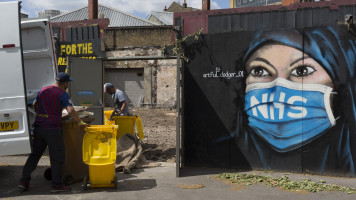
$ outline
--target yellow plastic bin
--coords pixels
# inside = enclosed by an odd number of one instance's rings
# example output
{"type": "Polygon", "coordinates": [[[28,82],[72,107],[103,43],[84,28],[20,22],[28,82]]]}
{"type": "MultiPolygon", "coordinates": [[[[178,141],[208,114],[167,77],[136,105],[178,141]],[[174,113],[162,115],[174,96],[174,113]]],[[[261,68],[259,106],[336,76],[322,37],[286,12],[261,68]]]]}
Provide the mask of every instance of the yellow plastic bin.
{"type": "MultiPolygon", "coordinates": [[[[82,157],[83,152],[82,151],[83,138],[86,132],[78,125],[78,123],[68,119],[68,120],[61,121],[61,125],[63,132],[63,138],[65,146],[65,160],[63,166],[63,176],[62,178],[64,183],[69,185],[70,184],[79,182],[83,181],[84,178],[88,176],[89,172],[88,166],[83,162],[82,157]]],[[[44,173],[44,177],[48,180],[52,180],[51,172],[51,168],[47,168],[44,173]]],[[[94,118],[81,118],[84,122],[89,124],[95,120],[94,118]]]]}
{"type": "Polygon", "coordinates": [[[84,189],[86,189],[88,183],[90,187],[116,187],[115,169],[116,153],[117,146],[116,141],[116,137],[118,126],[116,125],[93,125],[86,128],[86,132],[83,139],[83,160],[85,164],[89,165],[89,181],[87,177],[84,180],[84,189]]]}
{"type": "Polygon", "coordinates": [[[115,125],[115,121],[114,120],[110,121],[109,120],[110,117],[113,111],[114,110],[106,110],[108,111],[104,111],[104,125],[115,125]]]}
{"type": "Polygon", "coordinates": [[[127,133],[134,135],[135,133],[135,123],[136,125],[137,133],[140,140],[144,139],[144,135],[142,127],[142,123],[140,117],[141,116],[113,116],[112,119],[114,120],[110,121],[109,120],[111,113],[112,115],[113,110],[107,110],[109,111],[104,111],[105,120],[105,125],[110,125],[114,124],[119,126],[119,128],[117,132],[117,140],[122,136],[127,133]]]}

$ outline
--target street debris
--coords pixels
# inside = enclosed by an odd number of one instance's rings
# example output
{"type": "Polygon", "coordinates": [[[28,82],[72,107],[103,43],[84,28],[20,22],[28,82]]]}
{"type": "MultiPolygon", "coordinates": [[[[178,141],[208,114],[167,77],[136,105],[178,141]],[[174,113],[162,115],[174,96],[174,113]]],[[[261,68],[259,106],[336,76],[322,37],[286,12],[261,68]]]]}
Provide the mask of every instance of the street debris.
{"type": "MultiPolygon", "coordinates": [[[[87,111],[88,107],[80,106],[74,106],[74,108],[76,111],[79,117],[79,118],[92,117],[94,116],[94,113],[92,112],[87,111]]],[[[70,119],[69,113],[68,113],[66,109],[63,109],[62,114],[62,120],[66,120],[70,119]]]]}
{"type": "Polygon", "coordinates": [[[222,173],[218,175],[217,174],[216,178],[224,181],[228,180],[232,183],[245,185],[247,186],[259,183],[272,187],[276,187],[287,191],[294,192],[310,192],[333,191],[339,191],[344,192],[350,194],[356,194],[356,188],[350,188],[333,184],[327,184],[323,179],[318,182],[313,182],[309,178],[302,181],[295,181],[291,180],[286,176],[282,176],[277,178],[273,178],[270,176],[264,176],[252,174],[236,173],[222,173]]]}
{"type": "Polygon", "coordinates": [[[183,189],[199,189],[207,187],[203,184],[196,184],[188,185],[182,184],[184,185],[179,185],[177,186],[183,189]]]}

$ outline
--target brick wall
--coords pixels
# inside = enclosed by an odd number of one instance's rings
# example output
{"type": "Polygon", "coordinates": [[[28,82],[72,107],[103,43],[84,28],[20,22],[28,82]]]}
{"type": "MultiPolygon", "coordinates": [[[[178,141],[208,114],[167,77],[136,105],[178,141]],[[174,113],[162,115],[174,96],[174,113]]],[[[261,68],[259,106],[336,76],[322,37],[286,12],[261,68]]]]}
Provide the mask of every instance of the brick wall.
{"type": "MultiPolygon", "coordinates": [[[[160,56],[161,52],[159,47],[128,47],[126,48],[121,48],[114,51],[107,51],[106,54],[107,57],[125,57],[146,56],[160,56]]],[[[153,60],[135,60],[133,61],[105,61],[104,64],[105,68],[143,68],[147,66],[149,66],[153,64],[153,60]]]]}
{"type": "Polygon", "coordinates": [[[144,27],[134,27],[116,28],[112,28],[105,30],[105,39],[104,41],[106,51],[115,50],[124,47],[136,47],[155,46],[170,45],[172,42],[172,26],[148,26],[144,27]]]}
{"type": "Polygon", "coordinates": [[[176,86],[177,66],[176,68],[177,63],[176,60],[159,60],[157,63],[157,105],[173,106],[175,102],[176,94],[176,86]]]}
{"type": "MultiPolygon", "coordinates": [[[[140,60],[118,61],[104,61],[105,73],[112,73],[104,75],[107,77],[113,76],[113,74],[118,77],[120,76],[122,69],[143,69],[144,73],[144,79],[143,83],[144,93],[144,106],[161,107],[170,107],[174,106],[176,95],[176,66],[177,62],[176,58],[171,60],[140,60]]],[[[172,31],[172,26],[154,26],[156,27],[130,28],[112,28],[105,31],[105,41],[106,57],[118,57],[153,56],[161,56],[161,45],[171,45],[172,31]]],[[[137,99],[132,101],[132,103],[136,103],[137,99]]],[[[127,94],[132,91],[126,91],[127,94]]],[[[131,88],[130,90],[135,90],[131,88]]]]}

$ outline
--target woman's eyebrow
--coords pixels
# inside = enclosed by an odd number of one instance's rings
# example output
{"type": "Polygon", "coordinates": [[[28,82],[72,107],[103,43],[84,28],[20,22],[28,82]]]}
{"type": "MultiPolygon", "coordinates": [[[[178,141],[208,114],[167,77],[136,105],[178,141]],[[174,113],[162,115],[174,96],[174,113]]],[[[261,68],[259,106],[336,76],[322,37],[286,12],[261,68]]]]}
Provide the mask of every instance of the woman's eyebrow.
{"type": "Polygon", "coordinates": [[[275,67],[267,60],[263,58],[258,57],[253,60],[251,61],[260,61],[265,63],[273,68],[275,67]]]}
{"type": "Polygon", "coordinates": [[[311,57],[307,56],[302,56],[302,57],[297,59],[290,64],[290,67],[293,66],[293,65],[301,60],[303,60],[311,57]]]}

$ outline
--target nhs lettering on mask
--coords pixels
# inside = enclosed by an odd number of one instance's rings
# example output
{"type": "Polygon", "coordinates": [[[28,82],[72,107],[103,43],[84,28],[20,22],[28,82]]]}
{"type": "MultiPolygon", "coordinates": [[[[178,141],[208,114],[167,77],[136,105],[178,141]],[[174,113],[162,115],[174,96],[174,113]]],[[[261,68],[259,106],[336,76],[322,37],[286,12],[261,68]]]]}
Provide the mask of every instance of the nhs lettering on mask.
{"type": "MultiPolygon", "coordinates": [[[[275,93],[270,93],[272,94],[266,93],[262,94],[262,99],[261,97],[260,101],[255,97],[257,96],[251,96],[250,103],[251,101],[250,106],[252,110],[254,116],[258,117],[257,109],[259,111],[262,116],[266,119],[275,120],[277,117],[279,121],[283,119],[285,115],[284,113],[286,109],[285,108],[285,102],[289,105],[294,105],[294,103],[298,102],[307,103],[307,99],[301,96],[290,96],[286,102],[286,95],[283,91],[278,94],[279,97],[278,102],[274,102],[274,100],[275,93]],[[273,102],[272,104],[267,104],[269,99],[269,102],[273,102]],[[278,109],[276,113],[275,109],[278,109]]],[[[307,114],[307,110],[305,107],[299,106],[290,106],[290,109],[286,114],[288,117],[297,119],[305,117],[307,114]]]]}
{"type": "Polygon", "coordinates": [[[288,81],[284,79],[276,79],[275,81],[266,83],[256,83],[247,86],[245,100],[245,111],[248,117],[249,125],[253,130],[270,144],[278,151],[284,152],[299,147],[303,143],[309,142],[320,135],[324,131],[335,124],[335,120],[330,107],[330,96],[332,89],[324,85],[310,84],[301,84],[288,81]]]}

